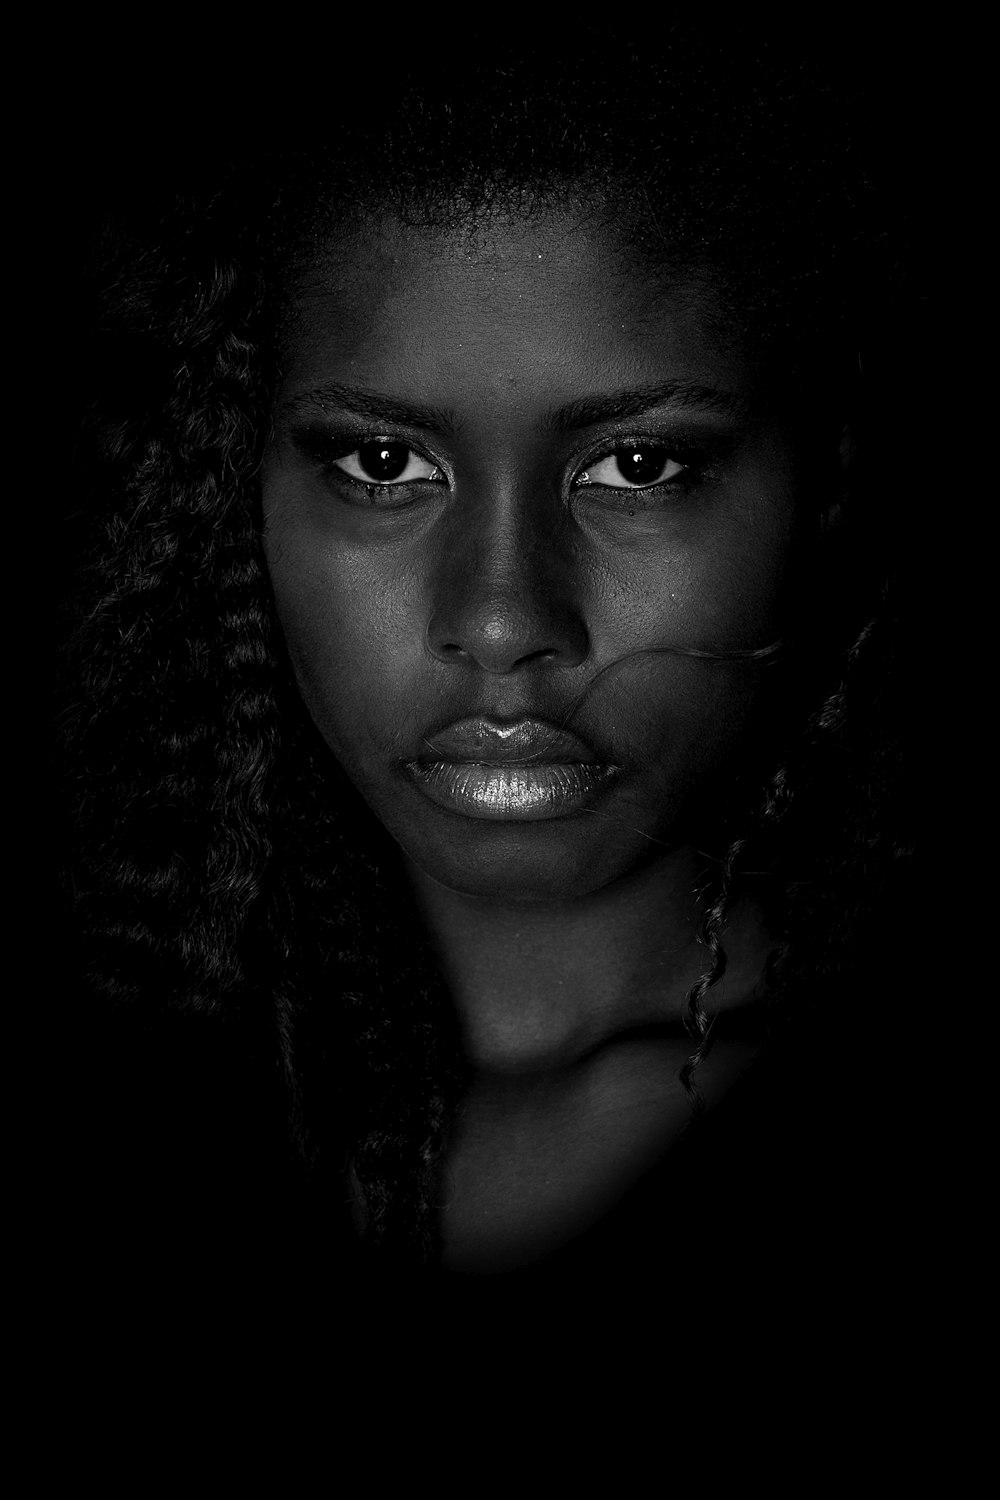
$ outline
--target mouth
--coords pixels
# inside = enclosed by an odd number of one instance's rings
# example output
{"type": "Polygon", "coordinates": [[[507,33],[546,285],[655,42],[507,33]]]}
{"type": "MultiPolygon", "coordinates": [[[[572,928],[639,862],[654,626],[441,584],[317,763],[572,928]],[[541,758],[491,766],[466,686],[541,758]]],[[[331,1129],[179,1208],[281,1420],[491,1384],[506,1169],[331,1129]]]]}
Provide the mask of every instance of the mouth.
{"type": "Polygon", "coordinates": [[[426,752],[404,766],[418,788],[438,805],[466,816],[483,819],[531,821],[566,816],[588,805],[603,788],[620,773],[621,767],[600,758],[593,748],[577,735],[543,720],[526,718],[507,723],[480,718],[462,720],[426,739],[426,752]]]}

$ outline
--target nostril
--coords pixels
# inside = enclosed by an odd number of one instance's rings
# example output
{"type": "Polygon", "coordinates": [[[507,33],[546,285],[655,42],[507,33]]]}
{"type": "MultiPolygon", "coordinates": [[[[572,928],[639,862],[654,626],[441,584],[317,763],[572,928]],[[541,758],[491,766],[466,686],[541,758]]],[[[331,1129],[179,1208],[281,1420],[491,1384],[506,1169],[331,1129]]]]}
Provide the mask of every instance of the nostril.
{"type": "Polygon", "coordinates": [[[528,650],[522,655],[510,661],[510,669],[532,664],[538,665],[555,661],[560,657],[560,653],[555,649],[545,648],[544,649],[528,650]]]}

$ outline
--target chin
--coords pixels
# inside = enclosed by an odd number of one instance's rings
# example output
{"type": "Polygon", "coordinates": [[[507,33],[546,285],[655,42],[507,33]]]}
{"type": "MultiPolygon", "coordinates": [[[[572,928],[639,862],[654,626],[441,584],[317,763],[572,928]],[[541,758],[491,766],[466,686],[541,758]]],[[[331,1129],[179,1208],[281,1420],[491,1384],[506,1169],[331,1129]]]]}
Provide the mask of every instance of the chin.
{"type": "Polygon", "coordinates": [[[461,895],[508,904],[517,904],[578,899],[598,891],[646,861],[646,848],[620,845],[618,841],[610,841],[586,814],[556,822],[488,824],[455,818],[456,829],[437,829],[433,838],[399,840],[409,858],[429,879],[461,895]]]}

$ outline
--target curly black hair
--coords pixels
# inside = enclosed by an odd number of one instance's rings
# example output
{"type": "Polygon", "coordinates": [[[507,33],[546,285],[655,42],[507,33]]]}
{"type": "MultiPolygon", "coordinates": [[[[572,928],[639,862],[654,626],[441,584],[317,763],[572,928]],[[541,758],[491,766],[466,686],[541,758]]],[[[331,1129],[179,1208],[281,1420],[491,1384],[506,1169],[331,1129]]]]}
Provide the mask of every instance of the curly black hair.
{"type": "Polygon", "coordinates": [[[686,1003],[694,1050],[683,1077],[697,1099],[696,1070],[711,1042],[704,997],[726,970],[725,921],[741,891],[755,890],[780,937],[760,984],[776,1019],[842,990],[872,943],[887,882],[910,842],[906,781],[901,769],[905,642],[891,563],[895,492],[879,437],[888,424],[879,377],[895,274],[838,99],[815,62],[759,45],[751,63],[735,43],[713,44],[678,24],[640,40],[585,28],[553,64],[537,47],[513,46],[444,77],[397,65],[375,108],[339,108],[335,129],[309,124],[292,150],[220,150],[207,166],[185,163],[165,200],[151,196],[109,222],[98,253],[101,391],[90,425],[85,561],[75,595],[64,724],[74,843],[69,878],[91,986],[107,1003],[256,1018],[281,1062],[292,1130],[314,1172],[347,1175],[363,1207],[362,1233],[388,1257],[435,1254],[435,1166],[466,1077],[452,1009],[390,844],[321,741],[298,696],[280,635],[263,554],[258,476],[281,357],[277,320],[291,275],[330,218],[386,208],[423,220],[557,197],[586,213],[596,204],[655,266],[706,268],[728,296],[727,310],[797,382],[805,416],[836,392],[861,448],[841,540],[798,634],[761,667],[782,684],[766,743],[719,819],[701,893],[706,968],[686,1003]]]}

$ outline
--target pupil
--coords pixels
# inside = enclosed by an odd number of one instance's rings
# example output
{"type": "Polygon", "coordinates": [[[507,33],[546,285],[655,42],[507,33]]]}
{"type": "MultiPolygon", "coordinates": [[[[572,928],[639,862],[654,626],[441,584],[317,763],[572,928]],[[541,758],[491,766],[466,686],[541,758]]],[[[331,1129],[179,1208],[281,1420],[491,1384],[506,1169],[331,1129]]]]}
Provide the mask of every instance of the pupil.
{"type": "Polygon", "coordinates": [[[359,462],[364,471],[376,482],[389,482],[398,478],[406,468],[410,450],[402,443],[375,440],[362,444],[358,450],[359,462]]]}
{"type": "Polygon", "coordinates": [[[660,477],[668,458],[667,451],[661,447],[647,447],[649,448],[619,450],[615,455],[617,467],[621,476],[632,483],[650,484],[660,477]]]}

